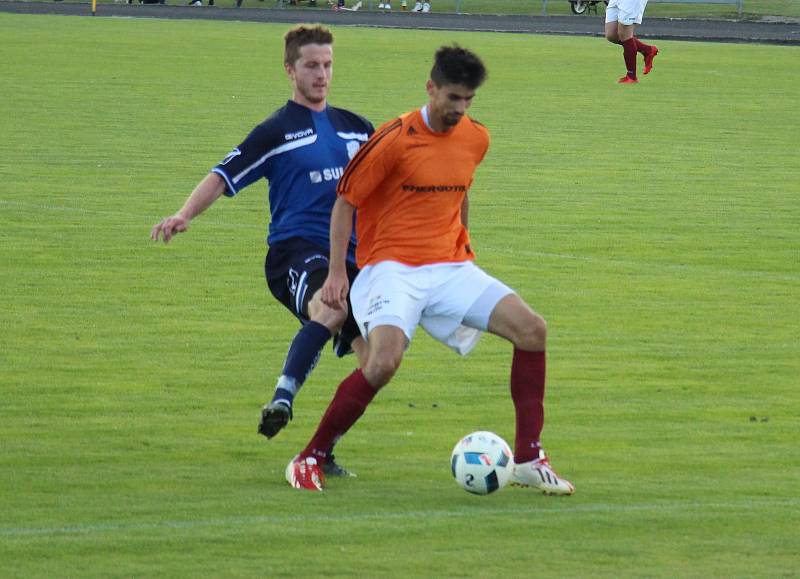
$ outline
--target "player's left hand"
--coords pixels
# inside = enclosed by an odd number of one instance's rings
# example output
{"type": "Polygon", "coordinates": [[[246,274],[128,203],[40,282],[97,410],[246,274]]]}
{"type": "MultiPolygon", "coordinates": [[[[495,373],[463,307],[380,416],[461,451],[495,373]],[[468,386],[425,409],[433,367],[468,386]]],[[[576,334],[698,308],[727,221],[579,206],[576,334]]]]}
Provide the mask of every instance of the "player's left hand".
{"type": "Polygon", "coordinates": [[[347,309],[347,297],[349,289],[349,282],[346,273],[336,273],[330,270],[321,291],[321,299],[324,304],[329,307],[338,310],[347,309]]]}
{"type": "Polygon", "coordinates": [[[184,218],[177,215],[165,218],[151,229],[150,239],[154,241],[158,241],[160,235],[162,237],[164,242],[167,243],[178,233],[185,232],[188,228],[188,221],[184,218]]]}

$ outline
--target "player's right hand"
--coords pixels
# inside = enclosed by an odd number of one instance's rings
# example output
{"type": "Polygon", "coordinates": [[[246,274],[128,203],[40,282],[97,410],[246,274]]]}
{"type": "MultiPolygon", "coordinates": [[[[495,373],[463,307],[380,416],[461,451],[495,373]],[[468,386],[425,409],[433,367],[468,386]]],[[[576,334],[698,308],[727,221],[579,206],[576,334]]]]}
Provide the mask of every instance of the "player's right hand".
{"type": "Polygon", "coordinates": [[[330,270],[324,284],[321,289],[321,300],[327,306],[337,310],[347,309],[347,296],[349,289],[349,282],[346,273],[336,273],[330,270]]]}
{"type": "Polygon", "coordinates": [[[167,243],[178,233],[185,232],[188,228],[188,220],[182,217],[175,215],[177,216],[166,217],[152,228],[150,236],[152,241],[158,241],[160,235],[162,237],[164,242],[167,243]]]}

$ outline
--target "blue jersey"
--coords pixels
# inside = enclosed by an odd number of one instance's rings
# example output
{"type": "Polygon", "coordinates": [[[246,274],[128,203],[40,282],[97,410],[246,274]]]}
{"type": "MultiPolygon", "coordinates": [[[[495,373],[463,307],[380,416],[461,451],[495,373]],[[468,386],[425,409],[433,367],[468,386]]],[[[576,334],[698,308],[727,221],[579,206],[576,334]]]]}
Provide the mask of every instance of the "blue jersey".
{"type": "MultiPolygon", "coordinates": [[[[270,245],[290,238],[300,237],[329,250],[330,216],[335,201],[337,183],[348,162],[374,131],[370,122],[360,116],[345,110],[329,106],[322,112],[316,112],[291,100],[270,117],[253,129],[244,141],[212,169],[226,182],[225,195],[232,197],[245,187],[263,178],[268,181],[271,218],[267,241],[270,245]]],[[[350,243],[349,259],[354,261],[355,236],[350,243]]]]}

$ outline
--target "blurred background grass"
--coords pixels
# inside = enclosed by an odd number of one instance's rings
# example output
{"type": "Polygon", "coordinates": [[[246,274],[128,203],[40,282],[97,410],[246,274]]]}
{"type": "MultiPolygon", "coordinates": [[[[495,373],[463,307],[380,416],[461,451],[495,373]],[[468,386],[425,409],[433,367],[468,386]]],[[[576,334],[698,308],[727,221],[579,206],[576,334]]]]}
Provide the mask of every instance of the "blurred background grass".
{"type": "MultiPolygon", "coordinates": [[[[453,13],[459,8],[461,13],[525,15],[540,16],[543,11],[543,0],[432,0],[432,12],[453,13]]],[[[694,4],[659,2],[651,2],[646,9],[645,17],[680,18],[739,19],[738,6],[725,4],[694,4]]],[[[795,19],[800,18],[800,3],[796,0],[745,0],[741,18],[751,20],[774,17],[795,19]]],[[[296,6],[290,6],[286,0],[281,4],[276,0],[243,0],[242,8],[253,9],[274,8],[309,10],[330,10],[326,0],[318,0],[315,5],[310,5],[307,0],[303,0],[296,6]]],[[[548,15],[571,15],[577,18],[592,17],[595,13],[593,9],[581,15],[575,15],[571,12],[569,0],[548,0],[546,10],[548,15]]],[[[379,0],[362,0],[362,10],[378,10],[379,0]]],[[[215,7],[236,7],[236,0],[215,0],[215,7]]],[[[402,11],[401,0],[393,0],[392,4],[393,12],[402,11]]],[[[129,0],[98,0],[98,4],[109,3],[125,3],[129,0]]],[[[602,3],[597,6],[596,15],[603,16],[605,7],[602,3]]],[[[188,1],[166,0],[166,4],[188,4],[188,1]]],[[[414,7],[414,0],[407,0],[407,11],[414,7]]],[[[347,6],[353,6],[356,0],[347,0],[347,6]]],[[[25,0],[49,2],[54,0],[25,0]]],[[[64,0],[72,3],[78,0],[64,0]]],[[[208,0],[203,0],[203,5],[207,4],[208,0]]]]}

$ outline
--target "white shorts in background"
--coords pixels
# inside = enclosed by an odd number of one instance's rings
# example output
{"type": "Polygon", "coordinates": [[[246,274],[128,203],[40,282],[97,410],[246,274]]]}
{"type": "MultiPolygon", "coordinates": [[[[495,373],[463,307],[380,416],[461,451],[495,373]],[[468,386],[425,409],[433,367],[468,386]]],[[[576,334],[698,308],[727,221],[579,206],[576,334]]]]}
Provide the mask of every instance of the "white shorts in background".
{"type": "Polygon", "coordinates": [[[605,22],[607,23],[616,21],[624,25],[641,24],[643,16],[648,0],[610,0],[606,9],[606,15],[605,22]]]}
{"type": "Polygon", "coordinates": [[[392,261],[385,261],[362,269],[352,286],[350,296],[354,316],[365,339],[373,328],[384,324],[401,328],[410,342],[418,325],[422,326],[431,336],[463,356],[473,349],[488,326],[489,318],[497,303],[504,297],[514,292],[506,285],[487,274],[470,261],[455,263],[433,264],[413,267],[392,261]]]}

